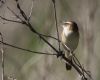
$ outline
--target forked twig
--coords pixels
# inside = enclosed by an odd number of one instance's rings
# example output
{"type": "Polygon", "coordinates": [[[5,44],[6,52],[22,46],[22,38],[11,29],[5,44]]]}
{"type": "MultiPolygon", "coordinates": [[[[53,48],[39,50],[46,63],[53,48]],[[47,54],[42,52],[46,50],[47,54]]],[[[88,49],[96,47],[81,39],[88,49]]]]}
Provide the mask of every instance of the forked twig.
{"type": "Polygon", "coordinates": [[[20,16],[16,14],[13,10],[11,10],[12,9],[7,6],[8,10],[9,10],[13,13],[15,17],[16,17],[20,20],[23,21],[21,17],[20,19],[20,16]]]}
{"type": "MultiPolygon", "coordinates": [[[[18,15],[12,10],[8,7],[7,7],[16,17],[22,21],[23,22],[18,21],[18,22],[19,23],[23,23],[24,21],[18,16],[20,15],[18,15]]],[[[60,42],[62,42],[60,40],[54,37],[45,35],[43,34],[39,34],[42,36],[51,38],[56,40],[60,42]]],[[[25,15],[24,11],[20,8],[18,1],[17,3],[17,6],[20,11],[21,15],[22,14],[24,13],[25,15]]],[[[32,1],[32,5],[29,17],[28,18],[28,22],[32,14],[33,4],[33,0],[32,1]]],[[[12,21],[13,22],[17,22],[17,21],[15,21],[9,20],[5,18],[5,20],[12,21]]],[[[24,15],[21,16],[26,17],[24,15]]],[[[0,17],[3,18],[1,15],[0,17]]],[[[26,19],[26,18],[25,17],[25,19],[26,19]]]]}
{"type": "Polygon", "coordinates": [[[17,5],[17,7],[20,12],[22,16],[25,20],[29,20],[28,19],[26,15],[22,9],[21,8],[18,1],[19,0],[15,0],[17,5]]]}
{"type": "MultiPolygon", "coordinates": [[[[0,18],[6,21],[8,21],[18,23],[25,24],[25,22],[23,21],[17,21],[8,19],[1,16],[0,17],[0,18]]],[[[55,37],[43,34],[38,33],[40,34],[39,35],[46,37],[48,37],[58,41],[61,42],[61,41],[56,38],[55,37]]],[[[1,23],[4,24],[6,23],[1,23]]]]}

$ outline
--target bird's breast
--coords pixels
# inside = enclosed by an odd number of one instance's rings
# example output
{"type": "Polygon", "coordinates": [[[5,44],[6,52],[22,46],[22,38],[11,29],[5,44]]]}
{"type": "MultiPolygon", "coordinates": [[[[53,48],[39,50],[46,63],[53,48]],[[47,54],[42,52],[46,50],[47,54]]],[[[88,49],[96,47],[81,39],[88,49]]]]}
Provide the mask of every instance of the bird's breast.
{"type": "Polygon", "coordinates": [[[78,44],[79,40],[79,33],[77,32],[73,33],[75,32],[68,31],[64,32],[63,30],[62,35],[62,43],[69,47],[73,52],[76,48],[78,44]]]}

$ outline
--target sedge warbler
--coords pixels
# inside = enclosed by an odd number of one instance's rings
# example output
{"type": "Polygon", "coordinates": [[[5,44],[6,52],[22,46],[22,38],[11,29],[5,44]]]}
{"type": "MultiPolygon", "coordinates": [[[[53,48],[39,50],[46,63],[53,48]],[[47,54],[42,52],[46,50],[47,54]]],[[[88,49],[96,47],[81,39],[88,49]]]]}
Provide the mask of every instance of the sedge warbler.
{"type": "MultiPolygon", "coordinates": [[[[65,22],[62,24],[62,27],[63,27],[62,35],[61,36],[62,39],[61,39],[61,41],[64,48],[66,51],[69,51],[69,52],[65,52],[65,54],[67,54],[67,56],[69,58],[70,61],[72,58],[71,58],[71,53],[73,53],[74,50],[77,48],[78,45],[78,42],[79,42],[79,30],[77,24],[74,21],[67,21],[67,22],[65,22]],[[72,52],[70,53],[70,52],[72,52]]],[[[72,67],[69,63],[66,63],[66,68],[67,70],[70,70],[72,67]]]]}

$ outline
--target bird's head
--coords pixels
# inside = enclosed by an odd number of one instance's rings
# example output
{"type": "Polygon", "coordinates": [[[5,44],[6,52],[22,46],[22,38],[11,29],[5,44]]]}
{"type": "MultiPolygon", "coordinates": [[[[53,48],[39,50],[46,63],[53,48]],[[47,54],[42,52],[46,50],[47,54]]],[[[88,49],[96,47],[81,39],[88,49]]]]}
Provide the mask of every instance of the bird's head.
{"type": "Polygon", "coordinates": [[[72,31],[76,31],[77,32],[78,31],[78,27],[76,23],[73,21],[68,21],[66,22],[65,22],[62,24],[63,30],[72,31]]]}

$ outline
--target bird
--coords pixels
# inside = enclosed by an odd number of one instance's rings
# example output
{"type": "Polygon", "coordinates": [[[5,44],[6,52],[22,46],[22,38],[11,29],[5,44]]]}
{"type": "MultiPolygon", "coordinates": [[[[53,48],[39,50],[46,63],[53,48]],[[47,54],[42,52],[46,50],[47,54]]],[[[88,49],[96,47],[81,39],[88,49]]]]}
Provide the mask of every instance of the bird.
{"type": "MultiPolygon", "coordinates": [[[[65,50],[65,56],[66,54],[68,58],[71,62],[72,58],[72,56],[71,52],[72,54],[77,47],[79,42],[79,31],[77,23],[74,21],[66,21],[65,23],[64,21],[62,25],[60,25],[64,28],[63,29],[61,36],[61,42],[63,46],[63,47],[65,50]]],[[[68,63],[66,63],[66,68],[67,70],[71,70],[72,66],[68,63]]]]}

